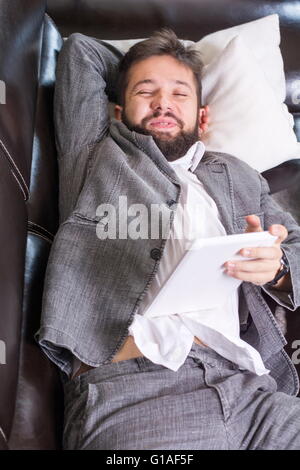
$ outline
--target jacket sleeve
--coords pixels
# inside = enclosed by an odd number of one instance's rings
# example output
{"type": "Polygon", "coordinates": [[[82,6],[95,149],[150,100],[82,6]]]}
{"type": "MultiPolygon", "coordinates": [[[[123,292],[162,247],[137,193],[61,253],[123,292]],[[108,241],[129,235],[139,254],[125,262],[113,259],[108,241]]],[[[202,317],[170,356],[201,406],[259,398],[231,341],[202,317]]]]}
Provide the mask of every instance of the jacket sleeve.
{"type": "Polygon", "coordinates": [[[300,227],[290,213],[283,210],[270,194],[270,190],[267,181],[260,175],[262,191],[261,194],[261,207],[264,212],[265,230],[268,230],[272,224],[282,224],[287,228],[288,236],[281,245],[281,248],[284,252],[289,262],[292,285],[292,291],[288,292],[281,291],[273,287],[262,286],[262,289],[280,305],[292,311],[296,310],[300,305],[300,227]]]}
{"type": "Polygon", "coordinates": [[[93,158],[93,148],[95,144],[103,139],[107,132],[109,124],[108,97],[115,102],[114,90],[116,82],[118,66],[122,53],[112,46],[98,39],[83,35],[79,33],[74,33],[66,40],[59,54],[56,71],[56,83],[54,97],[54,119],[56,146],[58,154],[59,176],[59,200],[60,222],[66,219],[72,211],[85,180],[88,170],[93,158]]]}

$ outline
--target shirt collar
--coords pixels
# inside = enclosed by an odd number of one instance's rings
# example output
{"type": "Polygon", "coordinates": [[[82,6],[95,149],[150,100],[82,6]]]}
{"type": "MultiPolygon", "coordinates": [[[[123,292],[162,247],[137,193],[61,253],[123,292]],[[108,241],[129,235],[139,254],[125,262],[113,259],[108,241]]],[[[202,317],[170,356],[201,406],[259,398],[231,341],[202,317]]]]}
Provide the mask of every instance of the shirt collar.
{"type": "Polygon", "coordinates": [[[197,141],[191,146],[186,154],[178,159],[174,161],[170,161],[169,163],[175,170],[177,165],[183,168],[192,172],[194,172],[196,168],[201,160],[204,154],[205,150],[205,146],[202,141],[197,141]]]}

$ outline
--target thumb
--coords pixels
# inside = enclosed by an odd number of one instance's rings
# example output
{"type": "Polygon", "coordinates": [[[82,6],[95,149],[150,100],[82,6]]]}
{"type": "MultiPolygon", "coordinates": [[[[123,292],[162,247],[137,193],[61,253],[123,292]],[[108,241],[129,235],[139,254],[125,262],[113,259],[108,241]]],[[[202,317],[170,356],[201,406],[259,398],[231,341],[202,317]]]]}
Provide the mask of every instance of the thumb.
{"type": "Polygon", "coordinates": [[[254,215],[249,215],[245,217],[246,223],[247,221],[247,226],[245,230],[245,233],[254,232],[258,232],[263,231],[263,227],[262,229],[260,219],[258,216],[254,215]]]}

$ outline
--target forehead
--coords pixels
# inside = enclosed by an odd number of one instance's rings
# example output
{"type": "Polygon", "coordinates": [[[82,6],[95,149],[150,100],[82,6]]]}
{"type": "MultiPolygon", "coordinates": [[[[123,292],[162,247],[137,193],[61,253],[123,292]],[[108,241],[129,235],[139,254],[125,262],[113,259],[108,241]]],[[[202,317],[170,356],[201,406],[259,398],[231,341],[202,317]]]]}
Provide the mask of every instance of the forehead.
{"type": "Polygon", "coordinates": [[[196,87],[194,74],[191,68],[174,58],[167,55],[162,55],[160,56],[152,56],[146,59],[140,61],[132,65],[128,72],[127,88],[129,92],[135,87],[138,82],[146,80],[149,80],[153,83],[173,83],[176,85],[180,85],[185,86],[184,83],[194,91],[196,87]]]}

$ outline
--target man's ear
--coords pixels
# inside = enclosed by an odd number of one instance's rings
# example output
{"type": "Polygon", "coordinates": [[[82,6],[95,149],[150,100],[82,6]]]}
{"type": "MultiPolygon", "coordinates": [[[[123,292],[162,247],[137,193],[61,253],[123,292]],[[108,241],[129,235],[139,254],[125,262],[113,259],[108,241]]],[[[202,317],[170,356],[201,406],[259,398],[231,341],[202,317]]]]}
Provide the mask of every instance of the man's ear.
{"type": "Polygon", "coordinates": [[[206,131],[207,131],[208,127],[209,119],[209,106],[207,105],[203,107],[200,107],[199,110],[199,135],[201,136],[202,133],[206,131]]]}
{"type": "Polygon", "coordinates": [[[115,105],[114,111],[115,119],[116,119],[120,121],[122,121],[122,115],[123,107],[119,105],[115,105]]]}

